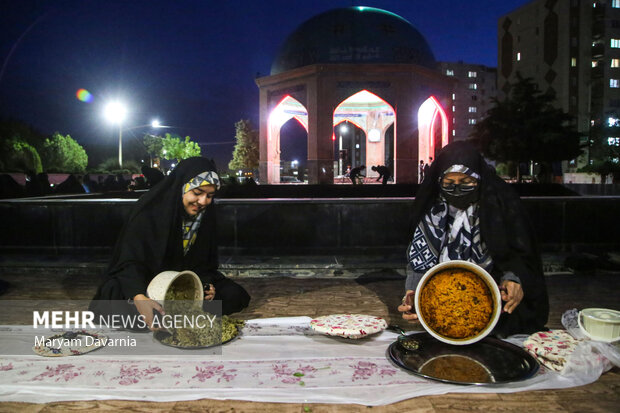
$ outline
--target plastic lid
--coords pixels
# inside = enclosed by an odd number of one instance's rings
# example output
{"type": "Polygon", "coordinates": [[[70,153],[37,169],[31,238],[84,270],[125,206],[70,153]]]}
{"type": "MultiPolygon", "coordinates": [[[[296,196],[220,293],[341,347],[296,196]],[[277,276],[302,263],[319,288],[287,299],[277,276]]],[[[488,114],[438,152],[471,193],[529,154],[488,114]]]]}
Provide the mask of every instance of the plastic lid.
{"type": "Polygon", "coordinates": [[[620,323],[620,311],[613,310],[609,309],[593,308],[583,309],[582,312],[583,315],[597,320],[603,322],[616,323],[620,323]]]}

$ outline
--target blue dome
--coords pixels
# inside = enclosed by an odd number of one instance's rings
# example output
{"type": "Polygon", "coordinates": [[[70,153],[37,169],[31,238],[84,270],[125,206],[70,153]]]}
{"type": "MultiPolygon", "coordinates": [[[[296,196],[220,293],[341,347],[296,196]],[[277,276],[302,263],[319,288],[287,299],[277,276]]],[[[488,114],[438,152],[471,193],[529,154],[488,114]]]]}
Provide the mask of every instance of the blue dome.
{"type": "Polygon", "coordinates": [[[380,9],[369,7],[350,7],[327,11],[312,18],[303,23],[286,39],[272,65],[271,71],[272,75],[300,67],[321,63],[396,63],[415,64],[434,69],[436,65],[434,56],[426,40],[408,21],[393,13],[380,9]]]}

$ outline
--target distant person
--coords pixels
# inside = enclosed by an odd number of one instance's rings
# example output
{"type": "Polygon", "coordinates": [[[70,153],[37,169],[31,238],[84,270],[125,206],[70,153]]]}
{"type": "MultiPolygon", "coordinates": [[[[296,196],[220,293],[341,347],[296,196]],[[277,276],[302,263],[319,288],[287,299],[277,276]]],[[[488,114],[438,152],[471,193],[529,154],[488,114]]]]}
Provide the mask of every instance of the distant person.
{"type": "Polygon", "coordinates": [[[107,273],[108,279],[99,287],[89,307],[95,314],[105,316],[124,314],[143,315],[148,325],[152,327],[153,311],[162,312],[161,306],[146,296],[147,287],[152,279],[161,272],[191,270],[199,276],[205,289],[204,300],[222,300],[222,314],[228,314],[240,311],[249,304],[250,297],[244,288],[218,271],[218,245],[216,235],[216,208],[212,202],[216,191],[220,188],[220,180],[213,162],[201,157],[193,157],[180,162],[173,172],[160,183],[138,199],[131,211],[118,240],[107,273]]]}
{"type": "Polygon", "coordinates": [[[420,183],[423,181],[424,177],[424,171],[425,167],[424,160],[420,160],[420,163],[418,169],[418,183],[420,183]]]}
{"type": "Polygon", "coordinates": [[[75,194],[86,193],[81,183],[76,175],[71,174],[63,182],[56,186],[55,193],[62,194],[75,194]]]}
{"type": "Polygon", "coordinates": [[[358,183],[358,177],[363,177],[365,176],[361,174],[361,171],[365,169],[365,165],[361,165],[361,166],[353,168],[350,172],[349,177],[353,185],[357,185],[358,183]]]}
{"type": "Polygon", "coordinates": [[[391,174],[390,170],[386,166],[380,165],[378,166],[372,166],[371,169],[372,170],[378,173],[379,173],[379,177],[376,180],[377,182],[382,179],[382,185],[386,185],[388,181],[391,176],[391,174]]]}
{"type": "Polygon", "coordinates": [[[147,186],[150,188],[154,187],[155,185],[163,180],[165,176],[159,169],[153,168],[145,165],[141,167],[141,171],[145,178],[147,186]]]}
{"type": "Polygon", "coordinates": [[[86,193],[90,193],[97,192],[97,183],[91,179],[90,175],[88,174],[87,174],[83,176],[82,181],[82,185],[86,193]]]}
{"type": "Polygon", "coordinates": [[[429,162],[424,165],[423,172],[423,179],[425,179],[428,175],[430,167],[433,161],[433,158],[431,157],[429,157],[429,162]]]}

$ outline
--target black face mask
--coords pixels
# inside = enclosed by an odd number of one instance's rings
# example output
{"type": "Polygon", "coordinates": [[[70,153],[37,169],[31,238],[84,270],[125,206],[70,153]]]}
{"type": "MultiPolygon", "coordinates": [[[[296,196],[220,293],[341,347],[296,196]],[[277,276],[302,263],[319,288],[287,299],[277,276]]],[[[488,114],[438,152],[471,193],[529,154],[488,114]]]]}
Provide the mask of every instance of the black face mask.
{"type": "Polygon", "coordinates": [[[479,186],[477,185],[473,187],[470,185],[452,184],[447,186],[441,186],[441,191],[442,195],[448,203],[448,204],[460,209],[466,209],[469,205],[478,201],[479,199],[479,186]]]}

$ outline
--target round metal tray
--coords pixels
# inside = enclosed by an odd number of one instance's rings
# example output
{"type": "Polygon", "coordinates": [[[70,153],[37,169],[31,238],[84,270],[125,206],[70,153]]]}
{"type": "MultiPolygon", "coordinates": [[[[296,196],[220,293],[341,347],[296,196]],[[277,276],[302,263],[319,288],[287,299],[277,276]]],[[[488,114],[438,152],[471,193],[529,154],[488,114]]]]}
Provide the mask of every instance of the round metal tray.
{"type": "Polygon", "coordinates": [[[418,376],[447,383],[486,385],[501,384],[525,380],[534,376],[539,369],[540,365],[534,357],[521,348],[510,343],[495,338],[487,337],[477,343],[461,346],[452,345],[438,341],[429,334],[425,332],[402,337],[390,345],[387,351],[388,358],[398,366],[418,376]],[[410,341],[415,340],[414,344],[415,350],[409,350],[404,347],[400,340],[410,341]]]}
{"type": "Polygon", "coordinates": [[[162,330],[157,331],[153,333],[153,338],[161,344],[166,346],[173,347],[181,349],[186,349],[190,350],[195,349],[202,349],[214,347],[222,345],[234,340],[239,336],[239,330],[237,327],[237,334],[231,338],[223,342],[204,346],[181,346],[173,344],[170,344],[163,342],[164,339],[170,336],[170,333],[162,330]]]}

